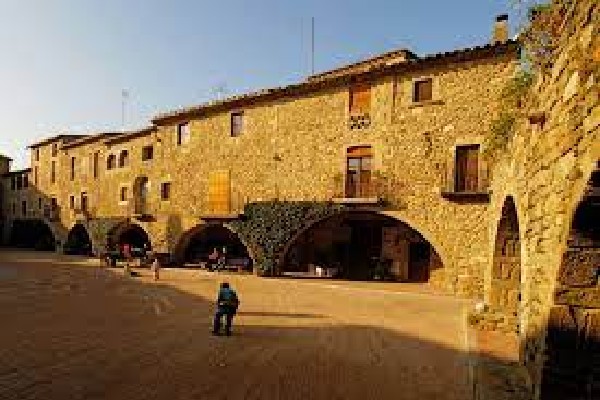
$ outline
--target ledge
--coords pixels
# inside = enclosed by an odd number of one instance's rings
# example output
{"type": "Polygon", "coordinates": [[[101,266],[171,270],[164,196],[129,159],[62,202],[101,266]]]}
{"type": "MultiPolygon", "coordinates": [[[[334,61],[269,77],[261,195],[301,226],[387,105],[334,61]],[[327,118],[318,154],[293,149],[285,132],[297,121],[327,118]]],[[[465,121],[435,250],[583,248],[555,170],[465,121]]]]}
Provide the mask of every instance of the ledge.
{"type": "Polygon", "coordinates": [[[230,213],[226,214],[204,214],[199,216],[200,219],[213,222],[226,221],[228,221],[240,219],[243,215],[243,213],[230,213]]]}
{"type": "Polygon", "coordinates": [[[477,202],[475,203],[484,202],[490,202],[491,191],[465,192],[446,191],[442,191],[441,196],[446,199],[451,201],[464,202],[477,202]]]}
{"type": "Polygon", "coordinates": [[[332,198],[332,202],[337,204],[354,205],[376,205],[381,203],[383,201],[377,197],[346,197],[344,198],[332,198]]]}
{"type": "Polygon", "coordinates": [[[435,100],[430,100],[418,102],[413,102],[408,105],[408,108],[415,108],[428,106],[433,105],[442,105],[446,103],[443,100],[439,99],[435,100]]]}

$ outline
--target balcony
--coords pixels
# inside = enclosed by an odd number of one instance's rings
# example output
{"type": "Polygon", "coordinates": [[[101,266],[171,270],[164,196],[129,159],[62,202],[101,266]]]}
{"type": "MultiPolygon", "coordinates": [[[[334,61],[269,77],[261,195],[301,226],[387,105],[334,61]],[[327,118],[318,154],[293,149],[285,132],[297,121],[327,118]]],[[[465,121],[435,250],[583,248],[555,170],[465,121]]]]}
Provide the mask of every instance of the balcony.
{"type": "Polygon", "coordinates": [[[332,202],[347,205],[371,205],[373,206],[382,205],[390,200],[393,196],[394,185],[393,180],[380,173],[374,172],[356,179],[341,174],[334,176],[334,188],[332,202]]]}
{"type": "Polygon", "coordinates": [[[441,186],[441,196],[450,201],[461,203],[484,203],[489,202],[491,194],[490,185],[490,176],[484,165],[479,171],[476,177],[464,178],[460,179],[457,175],[454,169],[446,168],[442,175],[441,186]]]}

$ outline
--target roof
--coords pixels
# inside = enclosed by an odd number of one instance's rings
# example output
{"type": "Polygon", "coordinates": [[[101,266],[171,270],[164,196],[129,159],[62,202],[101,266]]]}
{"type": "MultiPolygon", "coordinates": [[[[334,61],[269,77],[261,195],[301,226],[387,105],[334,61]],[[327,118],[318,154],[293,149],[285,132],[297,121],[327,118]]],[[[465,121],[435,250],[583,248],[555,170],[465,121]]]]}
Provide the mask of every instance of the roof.
{"type": "Polygon", "coordinates": [[[143,136],[148,135],[156,130],[156,126],[149,126],[144,128],[136,130],[121,133],[112,137],[110,137],[104,140],[104,144],[114,144],[129,140],[134,138],[143,136]]]}
{"type": "Polygon", "coordinates": [[[85,136],[85,135],[64,134],[60,134],[42,140],[29,145],[29,146],[26,147],[31,149],[57,141],[61,140],[67,142],[78,139],[85,136]]]}
{"type": "MultiPolygon", "coordinates": [[[[391,73],[406,72],[429,68],[437,65],[498,57],[508,55],[518,57],[520,46],[519,42],[513,40],[428,55],[421,57],[412,57],[403,62],[399,62],[388,65],[384,62],[380,62],[365,70],[347,68],[348,73],[340,73],[330,74],[326,72],[315,76],[304,81],[283,87],[276,87],[240,95],[233,96],[222,100],[217,100],[194,106],[159,114],[152,119],[152,123],[159,125],[192,117],[202,116],[212,112],[228,110],[250,105],[265,101],[269,101],[314,92],[326,88],[345,85],[357,79],[371,79],[387,75],[391,73]]],[[[370,59],[377,59],[393,52],[370,59]]],[[[343,67],[333,71],[343,70],[343,67]]],[[[361,63],[356,63],[349,66],[355,65],[361,63]]]]}
{"type": "Polygon", "coordinates": [[[2,154],[0,154],[0,159],[8,160],[9,161],[13,161],[13,159],[9,157],[2,154]]]}
{"type": "Polygon", "coordinates": [[[4,177],[8,177],[25,173],[29,173],[33,170],[30,168],[25,168],[25,169],[10,171],[5,173],[0,176],[4,177]]]}
{"type": "Polygon", "coordinates": [[[312,75],[307,78],[307,81],[312,81],[326,79],[335,76],[351,74],[361,72],[365,72],[370,69],[379,67],[383,65],[392,65],[405,62],[419,57],[408,49],[398,49],[387,52],[353,63],[344,65],[340,67],[317,74],[312,75]]]}
{"type": "Polygon", "coordinates": [[[91,143],[98,141],[105,140],[113,136],[121,135],[117,132],[102,132],[104,133],[91,134],[70,142],[61,146],[62,149],[68,149],[91,143]]]}

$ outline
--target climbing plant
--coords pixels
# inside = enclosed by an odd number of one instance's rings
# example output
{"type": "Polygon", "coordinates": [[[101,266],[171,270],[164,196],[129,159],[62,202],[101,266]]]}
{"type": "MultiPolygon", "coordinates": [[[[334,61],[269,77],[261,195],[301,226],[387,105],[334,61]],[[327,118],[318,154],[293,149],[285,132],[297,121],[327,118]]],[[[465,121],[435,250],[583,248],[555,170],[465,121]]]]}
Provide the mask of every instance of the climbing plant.
{"type": "Polygon", "coordinates": [[[244,208],[244,219],[232,222],[231,226],[245,243],[250,247],[255,259],[255,265],[260,275],[272,275],[276,273],[277,266],[286,244],[297,234],[314,222],[343,211],[346,207],[329,202],[303,201],[268,201],[270,202],[250,203],[244,208]]]}

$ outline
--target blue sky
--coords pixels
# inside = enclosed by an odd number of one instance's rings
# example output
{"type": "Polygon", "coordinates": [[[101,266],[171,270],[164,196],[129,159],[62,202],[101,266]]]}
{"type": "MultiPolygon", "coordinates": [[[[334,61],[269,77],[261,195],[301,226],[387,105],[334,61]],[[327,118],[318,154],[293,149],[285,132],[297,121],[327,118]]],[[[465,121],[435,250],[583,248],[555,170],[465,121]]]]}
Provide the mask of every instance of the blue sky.
{"type": "Polygon", "coordinates": [[[121,128],[121,94],[124,87],[130,93],[126,109],[126,128],[144,126],[155,113],[200,103],[217,97],[218,87],[224,86],[228,95],[271,86],[279,86],[303,79],[310,71],[310,19],[315,16],[315,68],[317,72],[396,48],[407,47],[420,55],[487,43],[494,18],[499,13],[510,13],[513,32],[518,21],[510,0],[319,0],[219,0],[0,0],[0,152],[15,159],[14,168],[22,168],[28,165],[25,147],[32,142],[57,133],[88,133],[121,128]]]}

